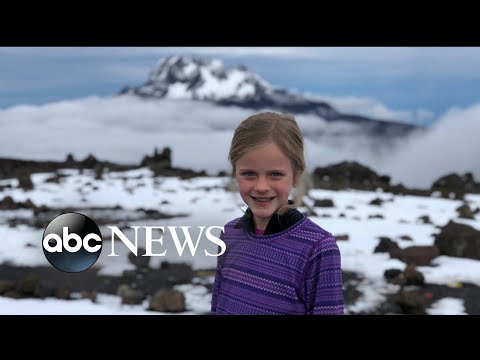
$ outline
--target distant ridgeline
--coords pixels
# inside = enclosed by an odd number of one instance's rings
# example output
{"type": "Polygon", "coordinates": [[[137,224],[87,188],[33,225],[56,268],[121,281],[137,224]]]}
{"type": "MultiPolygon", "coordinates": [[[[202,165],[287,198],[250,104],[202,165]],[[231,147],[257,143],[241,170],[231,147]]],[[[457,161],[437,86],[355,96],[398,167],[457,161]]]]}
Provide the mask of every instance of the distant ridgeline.
{"type": "Polygon", "coordinates": [[[180,56],[172,56],[161,59],[150,73],[147,80],[143,85],[136,87],[124,87],[117,95],[130,94],[145,98],[189,99],[208,102],[220,106],[235,106],[254,110],[267,109],[295,114],[309,114],[318,116],[329,122],[341,121],[361,126],[361,131],[375,136],[394,137],[409,135],[412,131],[424,129],[416,125],[355,115],[341,113],[326,102],[312,97],[308,97],[289,90],[273,86],[258,75],[248,71],[246,67],[241,65],[227,69],[220,60],[207,60],[196,57],[180,56]]]}
{"type": "Polygon", "coordinates": [[[160,153],[155,149],[152,156],[145,156],[139,164],[131,164],[127,165],[104,161],[100,161],[94,156],[90,154],[83,160],[79,161],[75,160],[72,154],[68,154],[65,161],[44,161],[24,160],[5,158],[0,158],[0,178],[16,178],[23,179],[33,173],[46,172],[55,172],[60,169],[80,169],[78,170],[89,169],[94,170],[97,178],[101,178],[103,171],[125,171],[144,167],[148,167],[153,171],[155,176],[178,176],[183,179],[199,176],[206,176],[206,171],[199,172],[188,169],[176,168],[171,166],[171,150],[167,147],[160,153]]]}

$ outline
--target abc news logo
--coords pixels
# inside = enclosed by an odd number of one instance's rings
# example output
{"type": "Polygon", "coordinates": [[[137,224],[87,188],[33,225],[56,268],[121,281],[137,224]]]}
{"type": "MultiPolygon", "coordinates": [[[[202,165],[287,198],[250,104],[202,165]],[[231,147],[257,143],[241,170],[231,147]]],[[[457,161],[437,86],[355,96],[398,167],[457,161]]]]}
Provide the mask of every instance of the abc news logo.
{"type": "MultiPolygon", "coordinates": [[[[100,230],[93,220],[84,215],[76,213],[67,213],[59,216],[50,222],[45,230],[42,243],[45,256],[52,266],[64,272],[81,272],[93,266],[101,254],[102,246],[102,238],[100,230]]],[[[186,239],[182,242],[176,231],[177,226],[168,226],[178,255],[182,256],[187,244],[192,256],[194,256],[205,226],[200,226],[200,233],[195,244],[192,240],[189,231],[190,226],[180,226],[186,239]]],[[[108,256],[118,256],[114,250],[114,241],[115,235],[123,242],[134,255],[138,257],[138,230],[141,226],[131,226],[135,231],[135,241],[131,242],[116,226],[106,226],[112,231],[111,252],[108,256]]],[[[144,226],[146,233],[146,252],[143,256],[165,256],[167,251],[160,253],[153,253],[152,242],[158,242],[163,245],[163,236],[153,239],[153,228],[165,232],[165,226],[144,226]]],[[[212,228],[225,229],[219,226],[212,226],[207,228],[205,233],[207,240],[217,245],[220,249],[219,254],[211,254],[205,249],[205,256],[220,256],[225,252],[226,246],[223,240],[215,236],[211,232],[212,228]]]]}
{"type": "Polygon", "coordinates": [[[50,222],[45,230],[42,243],[45,256],[52,265],[59,270],[70,273],[83,271],[89,268],[96,262],[100,255],[102,248],[102,238],[101,233],[98,227],[91,219],[84,215],[76,213],[67,213],[59,216],[50,222]]]}

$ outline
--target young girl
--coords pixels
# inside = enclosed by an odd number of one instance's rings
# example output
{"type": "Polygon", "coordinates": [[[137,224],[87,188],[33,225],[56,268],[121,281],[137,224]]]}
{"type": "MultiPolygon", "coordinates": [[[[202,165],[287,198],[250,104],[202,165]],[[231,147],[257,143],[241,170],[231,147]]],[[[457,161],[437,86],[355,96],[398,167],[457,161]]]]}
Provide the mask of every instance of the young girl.
{"type": "Polygon", "coordinates": [[[291,190],[298,182],[305,168],[302,134],[293,116],[268,112],[258,114],[245,119],[236,129],[232,140],[229,157],[242,199],[248,206],[244,216],[227,223],[221,236],[226,245],[226,251],[218,260],[213,290],[211,310],[213,314],[255,314],[259,315],[276,314],[344,314],[340,253],[334,237],[294,208],[292,201],[288,199],[291,190]]]}

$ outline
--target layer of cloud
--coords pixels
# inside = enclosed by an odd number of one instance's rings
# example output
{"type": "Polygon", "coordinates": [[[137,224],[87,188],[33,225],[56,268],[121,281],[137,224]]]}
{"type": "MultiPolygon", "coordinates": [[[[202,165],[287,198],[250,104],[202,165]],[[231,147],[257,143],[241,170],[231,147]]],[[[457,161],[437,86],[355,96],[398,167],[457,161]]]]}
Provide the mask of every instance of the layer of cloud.
{"type": "Polygon", "coordinates": [[[342,97],[324,96],[313,94],[307,94],[308,98],[329,102],[334,108],[343,113],[348,114],[360,115],[377,119],[388,120],[397,122],[399,121],[418,124],[424,124],[433,120],[435,115],[432,111],[425,109],[420,109],[416,111],[398,111],[390,109],[376,99],[365,97],[358,97],[350,96],[342,97]]]}
{"type": "MultiPolygon", "coordinates": [[[[253,113],[236,107],[222,108],[201,102],[164,100],[160,101],[147,101],[128,96],[108,98],[91,97],[77,100],[52,103],[40,106],[19,106],[0,111],[0,144],[0,157],[46,160],[63,160],[69,152],[81,160],[91,153],[100,159],[135,164],[155,148],[171,147],[173,151],[172,160],[174,166],[186,167],[198,170],[205,169],[212,175],[221,170],[230,170],[227,155],[233,131],[241,120],[253,113]]],[[[480,129],[480,104],[464,109],[451,109],[427,134],[398,142],[393,142],[366,137],[358,127],[340,123],[329,124],[314,116],[297,116],[298,121],[305,135],[305,153],[309,169],[347,160],[359,161],[379,172],[392,176],[392,182],[402,182],[408,186],[429,187],[432,181],[450,172],[473,172],[480,181],[480,146],[478,140],[480,129]]]]}
{"type": "Polygon", "coordinates": [[[462,173],[471,172],[476,176],[476,181],[480,182],[480,143],[478,139],[480,132],[480,103],[467,108],[454,108],[447,112],[424,136],[412,138],[404,143],[400,149],[393,154],[391,161],[384,166],[385,171],[408,184],[423,186],[430,185],[435,178],[453,172],[462,173]]]}

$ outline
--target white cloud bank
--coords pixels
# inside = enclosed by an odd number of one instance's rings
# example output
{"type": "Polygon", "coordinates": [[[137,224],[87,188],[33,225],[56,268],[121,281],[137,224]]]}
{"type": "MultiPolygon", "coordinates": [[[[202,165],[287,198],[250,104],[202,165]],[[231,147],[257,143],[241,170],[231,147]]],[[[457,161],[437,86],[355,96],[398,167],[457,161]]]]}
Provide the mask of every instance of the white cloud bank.
{"type": "MultiPolygon", "coordinates": [[[[240,121],[250,115],[252,111],[233,107],[221,108],[206,103],[174,100],[147,101],[128,96],[107,98],[90,97],[71,101],[64,101],[38,106],[18,106],[0,110],[0,157],[46,160],[63,160],[69,152],[77,159],[84,159],[90,152],[100,159],[126,163],[139,163],[143,156],[152,152],[154,147],[170,146],[173,150],[172,159],[174,166],[204,169],[213,174],[220,170],[229,170],[227,155],[233,131],[240,121]]],[[[390,142],[383,139],[372,139],[363,135],[359,128],[340,123],[328,124],[321,119],[313,116],[297,116],[299,123],[305,134],[306,157],[309,169],[346,160],[355,160],[371,167],[375,170],[392,176],[392,182],[402,182],[406,185],[424,187],[446,173],[472,171],[480,181],[480,144],[477,139],[480,132],[480,104],[464,109],[453,108],[443,116],[427,134],[398,142],[390,142]]]]}

